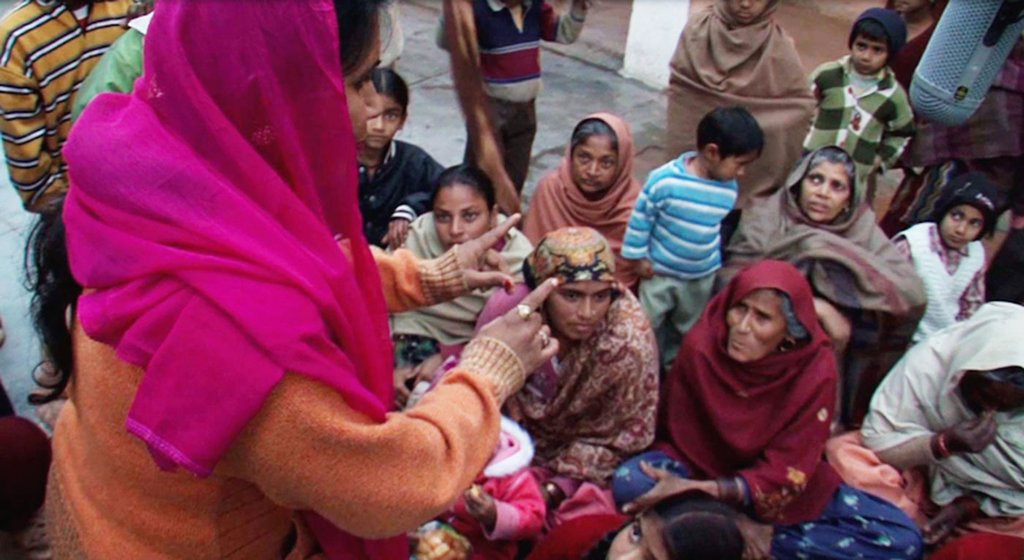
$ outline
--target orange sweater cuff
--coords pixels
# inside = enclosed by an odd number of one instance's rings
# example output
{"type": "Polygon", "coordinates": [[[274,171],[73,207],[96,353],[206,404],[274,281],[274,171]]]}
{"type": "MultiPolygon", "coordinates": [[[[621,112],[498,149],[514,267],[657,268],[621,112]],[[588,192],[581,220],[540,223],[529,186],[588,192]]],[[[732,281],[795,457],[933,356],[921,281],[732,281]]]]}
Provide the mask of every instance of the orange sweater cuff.
{"type": "Polygon", "coordinates": [[[526,376],[525,368],[521,360],[509,346],[500,340],[489,337],[479,337],[472,340],[463,351],[459,369],[490,381],[494,388],[495,396],[498,402],[502,403],[514,394],[523,386],[526,376]]]}
{"type": "Polygon", "coordinates": [[[427,305],[431,305],[452,299],[465,294],[469,291],[454,247],[439,258],[418,262],[421,286],[427,301],[427,305]]]}

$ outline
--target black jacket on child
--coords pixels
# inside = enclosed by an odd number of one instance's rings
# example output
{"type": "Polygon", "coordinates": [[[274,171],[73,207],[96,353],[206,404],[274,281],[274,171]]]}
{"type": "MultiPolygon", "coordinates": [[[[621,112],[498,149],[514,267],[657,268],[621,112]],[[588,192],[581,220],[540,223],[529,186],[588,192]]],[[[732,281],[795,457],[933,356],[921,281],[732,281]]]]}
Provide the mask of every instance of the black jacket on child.
{"type": "Polygon", "coordinates": [[[430,201],[443,167],[420,147],[393,139],[381,167],[371,180],[365,166],[359,165],[359,203],[364,225],[364,234],[369,243],[383,248],[381,240],[387,234],[390,220],[399,218],[411,221],[429,210],[430,201]]]}

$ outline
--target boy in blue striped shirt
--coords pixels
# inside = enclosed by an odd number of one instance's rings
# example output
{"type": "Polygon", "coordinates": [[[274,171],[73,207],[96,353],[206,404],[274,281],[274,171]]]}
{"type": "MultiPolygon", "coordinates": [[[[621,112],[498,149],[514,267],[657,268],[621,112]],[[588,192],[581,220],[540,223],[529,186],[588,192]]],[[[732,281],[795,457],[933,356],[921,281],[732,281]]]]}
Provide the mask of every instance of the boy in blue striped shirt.
{"type": "Polygon", "coordinates": [[[652,172],[639,197],[627,228],[622,253],[623,258],[641,261],[639,296],[657,335],[663,368],[670,368],[684,336],[699,317],[711,295],[715,273],[721,266],[721,222],[735,206],[738,188],[736,180],[744,174],[745,167],[760,157],[764,140],[763,132],[754,117],[743,107],[715,108],[699,122],[697,134],[697,151],[688,152],[652,172]]]}

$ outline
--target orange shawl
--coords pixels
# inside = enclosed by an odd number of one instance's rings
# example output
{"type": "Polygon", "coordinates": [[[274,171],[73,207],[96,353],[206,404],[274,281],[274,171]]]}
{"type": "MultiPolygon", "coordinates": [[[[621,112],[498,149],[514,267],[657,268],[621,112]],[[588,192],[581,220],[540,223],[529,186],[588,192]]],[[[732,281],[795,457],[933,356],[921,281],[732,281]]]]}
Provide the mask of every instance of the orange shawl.
{"type": "Polygon", "coordinates": [[[616,278],[626,287],[633,288],[638,279],[633,263],[621,257],[621,249],[627,225],[642,186],[633,176],[634,157],[633,136],[629,125],[621,117],[606,113],[595,113],[583,119],[598,119],[609,125],[617,136],[619,165],[614,183],[599,200],[589,200],[573,182],[571,176],[571,145],[567,147],[565,156],[558,169],[548,174],[538,183],[523,224],[523,231],[535,246],[547,232],[564,227],[583,226],[594,228],[608,240],[616,257],[616,278]]]}

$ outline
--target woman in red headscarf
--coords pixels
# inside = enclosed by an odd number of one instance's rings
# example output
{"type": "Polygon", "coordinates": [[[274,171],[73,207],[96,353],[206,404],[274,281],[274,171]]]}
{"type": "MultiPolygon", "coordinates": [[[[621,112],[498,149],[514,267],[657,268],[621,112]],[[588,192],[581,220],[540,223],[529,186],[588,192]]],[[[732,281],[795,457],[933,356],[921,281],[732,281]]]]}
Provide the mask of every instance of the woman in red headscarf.
{"type": "MultiPolygon", "coordinates": [[[[390,257],[372,255],[364,237],[357,200],[356,135],[381,108],[369,76],[379,57],[379,0],[279,2],[161,0],[147,35],[144,72],[131,95],[102,94],[83,112],[66,147],[72,186],[64,210],[69,268],[85,291],[72,306],[74,320],[58,362],[70,398],[55,426],[54,455],[46,506],[56,556],[79,558],[305,558],[321,550],[330,558],[407,559],[405,532],[444,510],[471,483],[495,448],[500,406],[522,384],[525,374],[557,352],[535,310],[552,285],[545,285],[467,344],[461,366],[417,407],[393,415],[392,358],[386,311],[428,304],[512,279],[498,272],[478,270],[487,250],[516,220],[431,261],[418,262],[407,252],[390,257]]],[[[40,289],[40,310],[62,328],[66,310],[40,289]]]]}
{"type": "Polygon", "coordinates": [[[749,557],[798,558],[919,558],[923,549],[920,533],[910,519],[892,504],[841,484],[838,474],[822,459],[835,408],[837,376],[835,361],[828,337],[817,322],[811,286],[796,268],[782,261],[763,261],[740,272],[711,302],[687,338],[671,372],[666,379],[659,413],[659,431],[652,451],[631,460],[617,471],[613,489],[618,504],[636,501],[634,507],[655,502],[662,497],[696,489],[739,507],[760,524],[758,530],[744,533],[749,557]]]}

